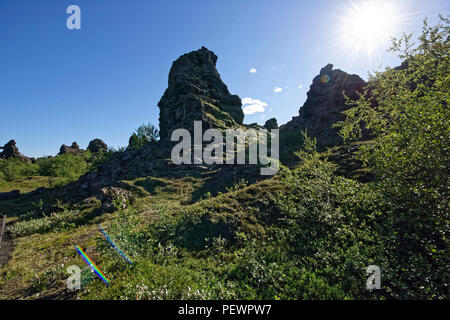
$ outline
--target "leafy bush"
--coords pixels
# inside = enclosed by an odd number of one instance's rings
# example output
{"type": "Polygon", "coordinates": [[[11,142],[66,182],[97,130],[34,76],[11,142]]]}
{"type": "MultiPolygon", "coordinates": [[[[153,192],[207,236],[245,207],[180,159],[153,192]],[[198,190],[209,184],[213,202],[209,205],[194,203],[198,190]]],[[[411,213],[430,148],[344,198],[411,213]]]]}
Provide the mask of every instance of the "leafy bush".
{"type": "Polygon", "coordinates": [[[375,189],[383,196],[380,201],[385,207],[383,213],[379,218],[379,228],[384,240],[389,261],[385,275],[391,280],[393,296],[403,298],[444,298],[448,293],[448,258],[450,254],[448,241],[449,221],[448,165],[449,161],[450,122],[450,52],[450,20],[441,17],[441,22],[431,28],[425,20],[419,45],[415,48],[411,41],[411,35],[406,35],[393,41],[392,51],[397,52],[404,61],[402,67],[397,69],[389,69],[371,76],[366,93],[357,101],[349,101],[357,106],[346,111],[347,120],[339,124],[343,137],[347,139],[358,138],[363,124],[372,130],[375,138],[372,144],[362,147],[358,155],[359,159],[372,169],[376,179],[375,189]]]}
{"type": "Polygon", "coordinates": [[[32,164],[26,163],[15,158],[11,158],[6,160],[0,160],[0,180],[4,180],[9,182],[12,181],[17,180],[22,177],[26,177],[36,175],[38,174],[38,167],[36,164],[32,164]]]}
{"type": "Polygon", "coordinates": [[[129,140],[129,144],[128,148],[135,149],[136,149],[140,148],[149,143],[156,142],[159,138],[159,130],[153,125],[149,123],[150,124],[143,124],[134,131],[129,140]]]}
{"type": "MultiPolygon", "coordinates": [[[[69,154],[59,155],[55,157],[48,157],[38,158],[35,163],[27,163],[15,158],[11,158],[6,160],[0,160],[0,182],[3,181],[9,182],[17,180],[24,177],[36,176],[38,175],[59,178],[66,183],[77,179],[91,169],[92,166],[91,161],[92,154],[87,150],[82,156],[78,156],[69,154]]],[[[106,153],[98,156],[94,159],[95,168],[110,157],[110,153],[106,153]]]]}
{"type": "Polygon", "coordinates": [[[68,154],[59,155],[55,157],[51,158],[40,158],[37,160],[37,164],[39,167],[39,174],[43,176],[58,177],[62,177],[69,181],[73,181],[77,179],[88,171],[90,166],[87,161],[92,155],[87,151],[83,156],[79,156],[68,154]]]}

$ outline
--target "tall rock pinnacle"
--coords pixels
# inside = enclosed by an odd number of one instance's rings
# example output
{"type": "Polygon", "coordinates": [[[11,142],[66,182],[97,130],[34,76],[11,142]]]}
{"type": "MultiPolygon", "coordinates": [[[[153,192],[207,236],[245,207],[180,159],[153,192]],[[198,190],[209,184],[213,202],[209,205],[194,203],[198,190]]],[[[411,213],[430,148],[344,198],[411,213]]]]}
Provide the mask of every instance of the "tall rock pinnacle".
{"type": "Polygon", "coordinates": [[[168,87],[158,104],[160,111],[160,133],[161,139],[170,138],[171,132],[178,128],[184,128],[192,131],[194,121],[202,120],[204,129],[215,127],[220,128],[232,127],[242,123],[244,117],[241,100],[237,95],[230,94],[227,87],[222,81],[216,68],[217,56],[211,51],[204,47],[199,50],[195,51],[183,55],[174,62],[169,73],[168,87]]]}
{"type": "Polygon", "coordinates": [[[333,65],[329,64],[320,70],[320,74],[314,78],[309,90],[306,101],[299,111],[299,115],[282,127],[282,129],[286,129],[307,130],[309,136],[316,137],[319,144],[323,146],[330,146],[339,144],[341,140],[336,129],[331,126],[335,123],[346,118],[341,112],[349,108],[346,102],[343,92],[349,97],[354,100],[358,99],[358,92],[362,92],[366,82],[357,75],[350,75],[345,72],[338,69],[333,70],[333,65]]]}

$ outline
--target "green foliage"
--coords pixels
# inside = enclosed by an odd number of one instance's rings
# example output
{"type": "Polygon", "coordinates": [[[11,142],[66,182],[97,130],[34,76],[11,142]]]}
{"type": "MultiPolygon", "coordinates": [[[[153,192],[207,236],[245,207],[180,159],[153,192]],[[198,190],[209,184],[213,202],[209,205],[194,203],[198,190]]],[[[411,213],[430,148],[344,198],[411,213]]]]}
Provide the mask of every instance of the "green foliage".
{"type": "Polygon", "coordinates": [[[0,160],[0,180],[8,181],[8,182],[16,180],[22,177],[27,177],[35,175],[38,173],[38,167],[36,164],[26,163],[15,158],[11,158],[6,160],[0,160]]]}
{"type": "Polygon", "coordinates": [[[110,148],[106,151],[101,151],[99,152],[93,157],[91,166],[91,170],[98,170],[101,166],[103,164],[107,162],[111,157],[111,156],[117,152],[121,152],[114,149],[110,148]]]}
{"type": "MultiPolygon", "coordinates": [[[[211,207],[195,207],[177,214],[170,212],[160,212],[157,219],[147,226],[139,227],[137,222],[131,223],[135,214],[132,209],[127,213],[118,207],[118,212],[109,228],[113,239],[127,252],[135,252],[136,265],[131,267],[118,262],[119,256],[105,255],[104,268],[115,275],[117,282],[109,289],[98,287],[91,288],[88,297],[139,299],[175,299],[188,297],[202,299],[342,299],[374,296],[365,290],[365,268],[377,261],[379,248],[376,244],[374,233],[368,226],[373,220],[369,212],[374,201],[363,186],[356,182],[334,175],[334,166],[321,158],[315,150],[314,142],[306,138],[305,151],[298,153],[302,158],[302,165],[294,170],[285,169],[282,177],[283,193],[279,195],[276,203],[282,215],[266,226],[267,237],[257,237],[244,229],[230,235],[236,223],[213,213],[221,208],[215,197],[205,201],[211,203],[211,207]],[[161,283],[168,273],[173,273],[169,282],[161,283]]],[[[229,192],[246,194],[245,183],[241,182],[229,192]]],[[[267,213],[274,213],[276,208],[266,207],[267,213]]]]}
{"type": "MultiPolygon", "coordinates": [[[[90,152],[86,151],[82,156],[78,156],[70,154],[65,154],[54,157],[48,157],[38,158],[35,163],[26,163],[15,158],[11,158],[6,160],[0,160],[0,183],[4,185],[7,182],[17,181],[18,180],[25,177],[38,176],[46,176],[56,178],[55,183],[62,184],[76,180],[82,175],[91,169],[91,160],[92,156],[90,152]]],[[[96,167],[103,162],[107,160],[110,154],[108,153],[95,159],[94,163],[96,167]]]]}
{"type": "Polygon", "coordinates": [[[128,148],[135,149],[136,149],[140,148],[149,143],[150,143],[158,141],[159,137],[159,130],[153,125],[149,123],[147,124],[143,124],[136,129],[131,136],[129,140],[129,144],[128,148]]]}
{"type": "MultiPolygon", "coordinates": [[[[139,258],[145,251],[144,246],[146,249],[146,239],[137,228],[141,222],[141,220],[136,211],[133,209],[124,210],[124,204],[119,200],[115,200],[114,203],[117,211],[115,212],[107,229],[107,233],[114,242],[120,249],[123,252],[132,260],[139,258]]],[[[108,258],[113,265],[120,266],[122,267],[128,263],[114,250],[106,239],[102,236],[97,239],[98,247],[108,258]]]]}
{"type": "Polygon", "coordinates": [[[346,112],[348,119],[340,124],[343,137],[349,139],[358,137],[363,125],[372,130],[374,137],[373,143],[362,147],[358,155],[359,159],[372,169],[376,179],[375,189],[383,198],[379,201],[385,205],[379,224],[389,261],[386,272],[392,286],[392,294],[397,297],[443,298],[448,294],[448,279],[447,274],[449,251],[448,234],[449,209],[448,174],[450,130],[449,124],[450,118],[449,104],[450,100],[450,20],[441,17],[441,22],[431,28],[425,20],[418,47],[411,43],[411,35],[406,35],[393,41],[392,51],[397,52],[404,62],[401,68],[378,72],[370,78],[369,84],[364,95],[357,101],[349,101],[357,106],[346,112]]]}
{"type": "Polygon", "coordinates": [[[58,156],[51,158],[41,158],[36,161],[39,167],[39,174],[43,176],[58,177],[62,177],[69,181],[73,181],[77,179],[88,171],[89,165],[87,161],[90,157],[89,153],[82,156],[77,156],[69,154],[58,155],[58,156]]]}
{"type": "MultiPolygon", "coordinates": [[[[11,234],[15,237],[19,237],[26,236],[34,234],[39,234],[51,232],[60,232],[66,230],[71,229],[75,227],[82,217],[82,213],[77,210],[70,210],[66,209],[66,210],[46,216],[42,218],[26,220],[17,222],[10,227],[11,234]]],[[[36,212],[28,215],[28,218],[33,218],[37,216],[36,212]]]]}

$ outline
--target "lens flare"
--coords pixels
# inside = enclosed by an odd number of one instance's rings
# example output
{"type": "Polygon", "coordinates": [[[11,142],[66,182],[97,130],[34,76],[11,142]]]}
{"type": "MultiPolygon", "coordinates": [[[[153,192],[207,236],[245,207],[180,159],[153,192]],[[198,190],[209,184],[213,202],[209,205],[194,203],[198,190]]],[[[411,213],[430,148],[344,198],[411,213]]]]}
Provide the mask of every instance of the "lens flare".
{"type": "Polygon", "coordinates": [[[322,84],[325,84],[330,82],[330,76],[327,74],[326,74],[322,76],[320,80],[322,84]]]}
{"type": "Polygon", "coordinates": [[[114,242],[109,236],[103,228],[99,225],[98,225],[101,232],[114,249],[118,252],[120,256],[121,256],[129,263],[133,265],[133,262],[120,250],[114,242]]]}
{"type": "Polygon", "coordinates": [[[93,262],[86,254],[79,245],[75,246],[76,250],[78,253],[84,260],[95,274],[104,282],[109,285],[110,283],[110,281],[102,272],[93,262]]]}
{"type": "Polygon", "coordinates": [[[350,65],[358,58],[365,59],[370,66],[374,63],[381,63],[381,52],[387,50],[391,43],[391,37],[395,36],[405,22],[410,18],[404,3],[392,0],[350,0],[337,11],[339,11],[336,29],[332,32],[336,34],[336,40],[334,44],[344,54],[348,57],[348,61],[350,65]]]}

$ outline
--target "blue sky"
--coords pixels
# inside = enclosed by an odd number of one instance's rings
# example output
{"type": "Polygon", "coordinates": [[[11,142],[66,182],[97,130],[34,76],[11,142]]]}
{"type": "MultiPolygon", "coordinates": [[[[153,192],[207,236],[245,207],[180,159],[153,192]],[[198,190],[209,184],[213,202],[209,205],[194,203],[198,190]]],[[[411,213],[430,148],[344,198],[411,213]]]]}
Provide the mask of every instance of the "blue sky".
{"type": "MultiPolygon", "coordinates": [[[[343,16],[349,18],[350,0],[280,1],[256,0],[179,0],[152,1],[92,0],[0,0],[0,13],[0,141],[1,146],[14,137],[22,154],[30,156],[55,155],[62,143],[70,145],[75,140],[84,149],[93,138],[101,138],[110,146],[126,146],[131,132],[142,123],[151,122],[158,125],[159,110],[157,104],[167,86],[167,78],[172,62],[182,54],[205,46],[219,55],[218,70],[232,94],[262,101],[264,111],[245,116],[245,123],[257,122],[261,124],[271,117],[276,117],[279,124],[285,123],[298,113],[313,78],[326,63],[333,63],[335,67],[367,78],[368,71],[376,69],[381,64],[395,67],[399,62],[395,56],[386,52],[388,41],[376,45],[380,55],[371,59],[365,51],[350,59],[351,50],[340,33],[343,16]],[[76,3],[81,9],[81,30],[67,30],[66,25],[66,7],[76,3]]],[[[435,22],[438,13],[449,14],[450,4],[445,0],[396,0],[396,16],[400,18],[392,35],[399,35],[401,31],[419,33],[424,16],[435,22]]]]}

